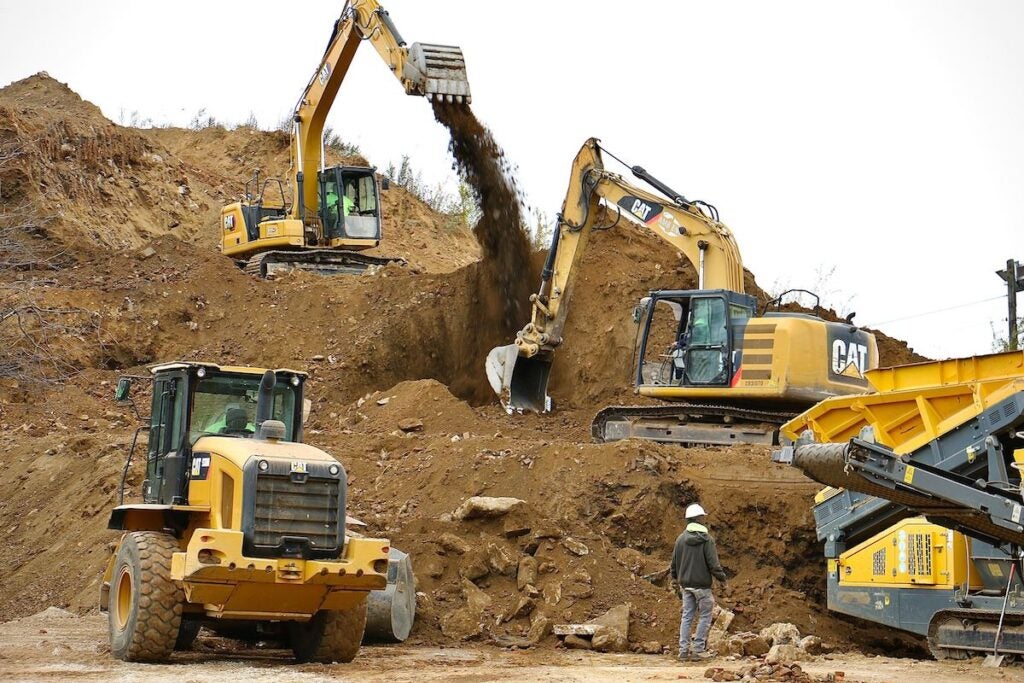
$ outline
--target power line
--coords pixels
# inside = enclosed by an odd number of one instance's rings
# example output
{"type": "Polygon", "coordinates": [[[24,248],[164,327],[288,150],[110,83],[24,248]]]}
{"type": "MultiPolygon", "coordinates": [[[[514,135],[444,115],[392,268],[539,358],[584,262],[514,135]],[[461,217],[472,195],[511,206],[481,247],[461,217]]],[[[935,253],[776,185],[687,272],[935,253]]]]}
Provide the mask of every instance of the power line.
{"type": "Polygon", "coordinates": [[[878,328],[884,325],[914,319],[948,311],[975,306],[981,304],[1003,299],[1005,295],[1001,295],[984,299],[960,304],[915,314],[868,325],[864,325],[865,327],[878,328]]]}

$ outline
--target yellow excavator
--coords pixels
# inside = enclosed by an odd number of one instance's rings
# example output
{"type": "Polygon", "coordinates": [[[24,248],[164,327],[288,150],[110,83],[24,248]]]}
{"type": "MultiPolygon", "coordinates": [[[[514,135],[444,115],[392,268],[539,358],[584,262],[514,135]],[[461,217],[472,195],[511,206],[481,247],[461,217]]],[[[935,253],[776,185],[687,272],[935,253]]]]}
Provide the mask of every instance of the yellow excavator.
{"type": "Polygon", "coordinates": [[[652,290],[634,310],[638,341],[634,379],[638,394],[670,402],[664,406],[613,406],[599,412],[591,427],[597,441],[637,438],[688,444],[777,443],[779,426],[812,404],[831,396],[863,393],[868,389],[864,373],[878,365],[876,338],[852,324],[852,315],[844,322],[830,322],[811,314],[781,311],[781,296],[759,313],[756,298],[744,293],[742,260],[735,238],[711,204],[686,198],[637,165],[629,170],[657,192],[631,186],[621,175],[605,170],[599,140],[586,140],[574,161],[568,189],[543,271],[539,293],[531,295],[532,317],[511,345],[494,348],[486,358],[487,378],[508,412],[544,412],[552,408],[547,388],[553,357],[561,342],[575,279],[592,231],[613,227],[598,225],[612,210],[631,218],[684,255],[698,270],[698,290],[652,290]]]}
{"type": "Polygon", "coordinates": [[[291,166],[287,182],[272,177],[261,180],[258,169],[246,186],[243,201],[232,203],[221,210],[221,250],[252,275],[263,276],[299,268],[327,274],[363,272],[368,266],[385,264],[399,259],[368,256],[359,252],[379,245],[382,237],[380,190],[374,168],[351,166],[326,167],[323,135],[325,120],[361,41],[369,41],[409,95],[466,103],[471,100],[464,59],[460,47],[420,43],[406,44],[386,11],[374,0],[350,0],[335,23],[322,60],[297,103],[292,120],[291,166]],[[291,204],[286,199],[285,184],[290,185],[291,204]]]}

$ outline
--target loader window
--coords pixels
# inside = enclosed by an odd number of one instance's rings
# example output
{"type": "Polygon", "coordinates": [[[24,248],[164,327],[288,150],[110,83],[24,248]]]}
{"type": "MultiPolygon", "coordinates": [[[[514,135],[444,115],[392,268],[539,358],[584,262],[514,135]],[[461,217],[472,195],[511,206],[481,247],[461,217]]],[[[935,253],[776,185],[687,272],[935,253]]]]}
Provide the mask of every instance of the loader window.
{"type": "MultiPolygon", "coordinates": [[[[202,435],[221,435],[248,438],[256,432],[255,420],[258,398],[259,376],[215,375],[200,379],[194,394],[190,425],[190,439],[193,444],[202,435]]],[[[296,391],[287,381],[279,380],[272,393],[271,418],[285,422],[285,441],[293,441],[296,391]]]]}

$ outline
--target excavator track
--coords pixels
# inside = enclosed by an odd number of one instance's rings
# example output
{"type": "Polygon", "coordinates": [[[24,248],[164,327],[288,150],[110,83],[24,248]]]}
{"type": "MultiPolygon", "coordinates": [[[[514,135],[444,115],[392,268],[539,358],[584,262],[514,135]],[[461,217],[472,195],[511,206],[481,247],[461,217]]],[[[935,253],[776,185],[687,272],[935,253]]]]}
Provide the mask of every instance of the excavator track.
{"type": "MultiPolygon", "coordinates": [[[[964,609],[952,609],[937,612],[931,619],[927,640],[930,652],[937,659],[965,659],[971,656],[979,656],[993,653],[1000,614],[998,610],[964,609]]],[[[1002,633],[999,638],[998,653],[1024,657],[1024,613],[1009,611],[1005,615],[1002,633]]]]}
{"type": "Polygon", "coordinates": [[[593,439],[599,443],[631,438],[640,438],[666,443],[676,443],[686,445],[728,445],[740,443],[770,445],[778,444],[779,428],[793,417],[795,413],[740,408],[732,406],[692,403],[676,403],[666,406],[611,406],[603,409],[594,418],[591,429],[593,439]]]}
{"type": "Polygon", "coordinates": [[[304,270],[324,275],[347,274],[360,274],[374,266],[383,266],[391,263],[406,264],[405,259],[398,257],[378,257],[351,251],[328,249],[313,249],[302,251],[279,250],[262,252],[251,257],[240,265],[246,273],[258,278],[265,278],[281,271],[304,270]]]}

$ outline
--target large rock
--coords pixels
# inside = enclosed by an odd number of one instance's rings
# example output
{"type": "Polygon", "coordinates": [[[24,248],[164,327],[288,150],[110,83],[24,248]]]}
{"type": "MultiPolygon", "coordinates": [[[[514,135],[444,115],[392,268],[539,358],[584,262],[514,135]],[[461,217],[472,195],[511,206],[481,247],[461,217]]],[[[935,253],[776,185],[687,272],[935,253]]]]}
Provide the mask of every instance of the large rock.
{"type": "Polygon", "coordinates": [[[536,644],[544,640],[547,636],[551,634],[553,624],[547,616],[539,612],[535,612],[531,618],[531,624],[527,636],[531,643],[536,644]]]}
{"type": "Polygon", "coordinates": [[[812,635],[808,635],[801,639],[798,644],[799,647],[810,655],[817,655],[823,653],[823,643],[819,637],[812,635]]]}
{"type": "Polygon", "coordinates": [[[630,608],[627,603],[610,609],[603,615],[586,623],[598,626],[591,641],[593,649],[608,652],[622,652],[628,650],[628,640],[630,608]]]}
{"type": "Polygon", "coordinates": [[[459,573],[464,578],[475,581],[488,575],[490,572],[487,555],[481,551],[477,551],[464,555],[462,558],[459,573]]]}
{"type": "Polygon", "coordinates": [[[789,664],[800,661],[806,660],[808,656],[800,647],[793,643],[774,644],[765,657],[766,664],[789,664]]]}
{"type": "Polygon", "coordinates": [[[713,649],[721,649],[723,641],[727,639],[729,635],[728,630],[735,616],[733,612],[716,604],[713,611],[713,621],[709,631],[708,642],[709,646],[713,649]]]}
{"type": "Polygon", "coordinates": [[[750,632],[742,632],[728,637],[720,648],[723,653],[741,656],[763,656],[768,652],[771,646],[767,641],[758,634],[750,632]]]}
{"type": "Polygon", "coordinates": [[[513,576],[517,573],[518,562],[513,552],[506,547],[497,543],[492,543],[487,546],[486,552],[488,565],[491,570],[500,575],[513,576]]]}
{"type": "Polygon", "coordinates": [[[468,499],[453,512],[453,519],[468,520],[483,518],[494,518],[503,516],[518,506],[523,505],[525,501],[510,497],[495,497],[475,496],[468,499]]]}
{"type": "Polygon", "coordinates": [[[470,544],[452,533],[443,533],[438,539],[438,544],[445,550],[461,555],[469,552],[472,548],[470,544]]]}
{"type": "Polygon", "coordinates": [[[592,645],[591,641],[579,636],[571,635],[567,635],[562,642],[567,649],[577,649],[588,650],[592,649],[592,645]]]}
{"type": "Polygon", "coordinates": [[[462,591],[467,605],[443,616],[440,621],[440,629],[445,636],[455,640],[464,640],[476,637],[481,634],[485,618],[484,611],[491,606],[491,598],[468,579],[464,579],[462,583],[462,591]]]}
{"type": "Polygon", "coordinates": [[[791,643],[797,643],[800,639],[800,634],[798,629],[795,625],[788,623],[775,623],[761,630],[760,634],[766,641],[772,645],[777,645],[791,643]]]}
{"type": "Polygon", "coordinates": [[[517,584],[518,590],[523,591],[529,585],[536,585],[538,574],[537,569],[538,565],[537,561],[534,557],[526,555],[520,558],[517,571],[517,584]]]}

